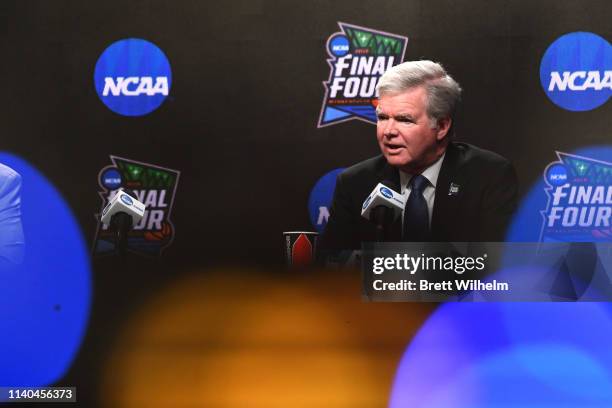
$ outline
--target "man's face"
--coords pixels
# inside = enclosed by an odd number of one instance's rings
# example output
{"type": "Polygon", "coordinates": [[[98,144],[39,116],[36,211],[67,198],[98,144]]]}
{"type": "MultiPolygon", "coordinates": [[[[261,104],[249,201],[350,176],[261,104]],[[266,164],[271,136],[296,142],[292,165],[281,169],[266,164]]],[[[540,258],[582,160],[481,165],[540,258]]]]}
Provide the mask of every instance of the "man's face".
{"type": "Polygon", "coordinates": [[[424,86],[419,86],[400,93],[380,95],[377,110],[377,140],[382,153],[390,165],[411,173],[419,172],[434,162],[444,151],[446,147],[446,142],[442,142],[450,125],[450,119],[441,121],[438,127],[432,129],[432,123],[426,112],[427,95],[424,86]]]}

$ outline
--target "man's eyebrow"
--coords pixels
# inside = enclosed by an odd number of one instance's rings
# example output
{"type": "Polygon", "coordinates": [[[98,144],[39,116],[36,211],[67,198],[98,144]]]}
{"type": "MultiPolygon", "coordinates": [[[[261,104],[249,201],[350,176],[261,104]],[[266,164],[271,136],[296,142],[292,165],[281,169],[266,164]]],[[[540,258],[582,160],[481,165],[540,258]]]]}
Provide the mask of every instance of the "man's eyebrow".
{"type": "Polygon", "coordinates": [[[396,119],[408,119],[413,120],[413,116],[407,113],[400,113],[396,115],[393,117],[396,119]]]}
{"type": "Polygon", "coordinates": [[[376,115],[379,116],[385,116],[387,117],[392,116],[394,119],[399,120],[414,120],[413,116],[411,114],[407,113],[401,113],[394,115],[390,115],[386,113],[379,108],[377,108],[376,111],[376,115]]]}

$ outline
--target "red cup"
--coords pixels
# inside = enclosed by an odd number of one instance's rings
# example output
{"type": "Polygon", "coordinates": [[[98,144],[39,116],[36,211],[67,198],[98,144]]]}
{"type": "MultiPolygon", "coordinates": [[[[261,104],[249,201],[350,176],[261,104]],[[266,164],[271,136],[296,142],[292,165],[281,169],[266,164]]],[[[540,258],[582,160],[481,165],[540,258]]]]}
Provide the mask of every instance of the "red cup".
{"type": "Polygon", "coordinates": [[[284,232],[283,234],[285,242],[285,255],[288,266],[293,267],[301,267],[313,265],[316,259],[316,249],[318,234],[317,232],[299,231],[293,231],[289,232],[284,232]]]}

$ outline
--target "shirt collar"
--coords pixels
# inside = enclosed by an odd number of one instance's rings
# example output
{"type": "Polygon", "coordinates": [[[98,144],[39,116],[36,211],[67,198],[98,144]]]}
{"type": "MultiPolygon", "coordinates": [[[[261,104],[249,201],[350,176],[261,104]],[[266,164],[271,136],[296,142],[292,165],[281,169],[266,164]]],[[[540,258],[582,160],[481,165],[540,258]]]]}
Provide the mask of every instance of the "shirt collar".
{"type": "MultiPolygon", "coordinates": [[[[431,186],[435,189],[440,172],[441,166],[443,161],[446,154],[446,150],[441,157],[435,162],[424,170],[421,174],[423,176],[430,182],[431,186]]],[[[405,190],[413,175],[404,172],[400,170],[400,181],[401,189],[400,193],[404,193],[405,190]]]]}

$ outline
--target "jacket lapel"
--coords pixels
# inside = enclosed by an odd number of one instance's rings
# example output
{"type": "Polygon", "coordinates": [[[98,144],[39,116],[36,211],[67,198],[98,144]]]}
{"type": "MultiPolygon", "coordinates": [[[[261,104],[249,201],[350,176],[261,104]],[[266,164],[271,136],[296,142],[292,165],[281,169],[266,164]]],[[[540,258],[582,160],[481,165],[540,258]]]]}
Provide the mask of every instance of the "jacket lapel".
{"type": "Polygon", "coordinates": [[[449,225],[454,225],[453,218],[460,217],[460,214],[456,214],[453,209],[455,197],[451,192],[451,183],[453,183],[457,175],[461,160],[461,151],[451,141],[447,148],[445,157],[442,164],[436,187],[434,205],[431,225],[431,229],[433,240],[440,236],[447,236],[444,232],[449,225]]]}

